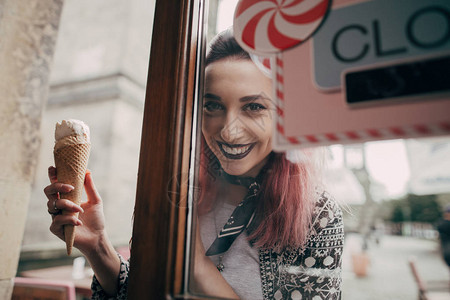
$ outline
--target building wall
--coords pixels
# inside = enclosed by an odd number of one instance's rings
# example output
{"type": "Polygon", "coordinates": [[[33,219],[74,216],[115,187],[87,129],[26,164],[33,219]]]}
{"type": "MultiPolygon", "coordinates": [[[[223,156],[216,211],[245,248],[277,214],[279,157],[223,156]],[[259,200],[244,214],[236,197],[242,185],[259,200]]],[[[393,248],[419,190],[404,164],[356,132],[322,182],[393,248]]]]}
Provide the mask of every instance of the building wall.
{"type": "Polygon", "coordinates": [[[52,84],[64,83],[96,78],[112,74],[122,73],[138,83],[141,87],[145,87],[147,71],[149,50],[153,23],[154,6],[155,0],[130,0],[126,1],[118,0],[66,0],[64,4],[51,78],[52,84]]]}
{"type": "Polygon", "coordinates": [[[42,112],[47,95],[50,69],[61,12],[62,0],[0,0],[0,143],[0,279],[0,299],[10,299],[12,291],[12,279],[15,275],[18,264],[21,243],[32,183],[35,172],[37,160],[37,153],[40,143],[39,130],[42,112]]]}

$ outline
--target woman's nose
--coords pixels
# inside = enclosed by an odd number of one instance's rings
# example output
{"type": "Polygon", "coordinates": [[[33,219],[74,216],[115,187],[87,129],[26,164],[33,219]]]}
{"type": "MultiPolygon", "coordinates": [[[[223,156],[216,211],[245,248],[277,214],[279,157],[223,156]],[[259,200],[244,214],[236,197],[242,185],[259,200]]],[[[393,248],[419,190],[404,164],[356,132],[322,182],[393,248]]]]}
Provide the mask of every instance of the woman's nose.
{"type": "Polygon", "coordinates": [[[232,144],[239,140],[244,134],[245,132],[245,124],[236,116],[227,116],[226,122],[225,123],[220,133],[221,137],[224,141],[232,144]]]}

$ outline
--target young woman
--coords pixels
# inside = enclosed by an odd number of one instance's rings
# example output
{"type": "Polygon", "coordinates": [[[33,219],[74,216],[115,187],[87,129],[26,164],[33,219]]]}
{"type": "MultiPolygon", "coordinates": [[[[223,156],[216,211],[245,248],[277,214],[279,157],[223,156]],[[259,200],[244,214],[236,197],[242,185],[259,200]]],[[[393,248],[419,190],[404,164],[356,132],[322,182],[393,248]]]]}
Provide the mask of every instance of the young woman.
{"type": "MultiPolygon", "coordinates": [[[[276,108],[271,99],[272,93],[272,80],[259,70],[245,51],[240,48],[230,32],[226,31],[215,39],[207,56],[205,74],[206,81],[203,103],[202,145],[200,157],[200,173],[199,226],[197,234],[193,289],[199,293],[229,298],[256,299],[340,299],[341,276],[340,272],[343,237],[342,213],[332,198],[325,192],[320,190],[311,154],[304,152],[298,162],[290,162],[284,153],[273,153],[271,144],[272,128],[272,114],[276,108]]],[[[67,224],[79,225],[75,245],[87,258],[95,272],[93,286],[94,298],[101,299],[111,295],[123,300],[126,296],[128,264],[116,254],[106,235],[100,198],[94,187],[91,175],[87,173],[85,185],[89,201],[80,207],[64,199],[57,200],[56,193],[67,191],[72,187],[56,182],[55,168],[49,168],[51,184],[46,189],[49,213],[56,213],[63,209],[81,212],[80,219],[54,214],[50,230],[62,239],[62,225],[67,224]]]]}

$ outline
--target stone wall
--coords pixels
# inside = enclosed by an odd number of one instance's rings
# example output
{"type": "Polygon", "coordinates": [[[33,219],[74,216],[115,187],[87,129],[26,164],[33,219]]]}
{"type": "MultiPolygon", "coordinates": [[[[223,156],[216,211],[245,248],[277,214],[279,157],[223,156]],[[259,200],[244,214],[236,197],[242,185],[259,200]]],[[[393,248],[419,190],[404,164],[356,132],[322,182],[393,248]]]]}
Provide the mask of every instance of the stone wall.
{"type": "Polygon", "coordinates": [[[34,177],[40,143],[39,131],[42,112],[47,95],[50,69],[62,6],[62,0],[0,0],[0,145],[0,253],[0,299],[9,299],[12,291],[12,279],[16,272],[32,183],[34,177]]]}

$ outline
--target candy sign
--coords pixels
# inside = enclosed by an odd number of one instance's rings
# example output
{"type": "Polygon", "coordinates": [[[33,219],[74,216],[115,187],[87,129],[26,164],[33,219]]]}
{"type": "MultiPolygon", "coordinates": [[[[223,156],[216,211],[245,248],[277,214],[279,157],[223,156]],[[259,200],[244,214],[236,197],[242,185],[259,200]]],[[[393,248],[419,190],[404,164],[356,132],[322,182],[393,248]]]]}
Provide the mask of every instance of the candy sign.
{"type": "MultiPolygon", "coordinates": [[[[274,81],[274,98],[277,104],[276,125],[273,147],[278,150],[343,143],[354,143],[375,140],[443,135],[450,134],[450,55],[450,0],[377,0],[367,1],[335,0],[322,25],[312,33],[312,37],[296,46],[283,49],[272,55],[272,77],[274,81]]],[[[257,25],[264,19],[261,11],[258,18],[248,18],[255,29],[253,53],[267,53],[274,50],[267,51],[267,37],[261,37],[262,28],[271,29],[263,23],[257,25]],[[263,47],[259,48],[259,38],[263,47]]],[[[234,28],[245,28],[241,13],[238,25],[235,18],[234,28]]],[[[284,32],[284,23],[278,22],[277,32],[284,32]]],[[[241,36],[235,33],[238,43],[241,36]]],[[[280,3],[295,2],[279,0],[280,3]]],[[[252,47],[245,45],[250,52],[252,47]]]]}
{"type": "Polygon", "coordinates": [[[276,53],[298,45],[307,40],[318,28],[321,24],[329,8],[330,0],[248,0],[239,2],[236,8],[234,24],[233,28],[235,37],[242,47],[251,53],[264,55],[276,53]]]}

